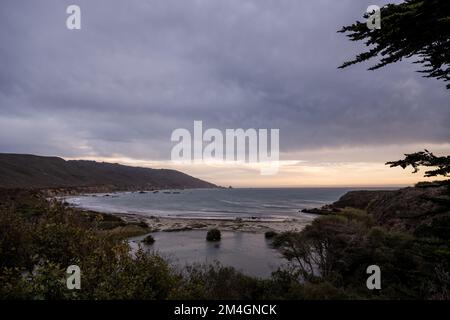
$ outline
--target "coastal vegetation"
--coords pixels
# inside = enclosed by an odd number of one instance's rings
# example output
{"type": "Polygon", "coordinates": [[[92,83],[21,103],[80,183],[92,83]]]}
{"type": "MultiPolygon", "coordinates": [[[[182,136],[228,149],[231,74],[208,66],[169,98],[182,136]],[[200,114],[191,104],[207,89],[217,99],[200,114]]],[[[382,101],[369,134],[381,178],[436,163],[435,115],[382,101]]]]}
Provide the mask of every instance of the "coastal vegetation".
{"type": "Polygon", "coordinates": [[[220,230],[216,229],[212,229],[207,232],[206,239],[208,241],[220,241],[221,239],[221,234],[220,230]]]}
{"type": "Polygon", "coordinates": [[[133,234],[147,234],[152,231],[143,223],[128,223],[115,216],[77,210],[58,201],[48,200],[39,191],[21,190],[1,190],[0,238],[0,299],[357,299],[450,299],[450,208],[449,203],[450,189],[444,181],[436,185],[408,188],[390,192],[350,193],[331,206],[330,214],[320,217],[300,232],[287,232],[276,235],[271,241],[287,262],[267,279],[251,277],[217,263],[209,265],[191,265],[181,269],[171,264],[159,255],[139,249],[132,254],[125,239],[133,234]],[[82,290],[68,290],[65,283],[67,266],[76,264],[82,269],[82,290]],[[382,273],[382,290],[368,290],[366,286],[366,267],[372,264],[380,266],[382,273]],[[413,205],[421,212],[411,212],[403,201],[415,196],[413,205]]]}
{"type": "Polygon", "coordinates": [[[155,240],[152,235],[148,235],[141,241],[145,244],[148,245],[152,245],[155,241],[155,240]]]}
{"type": "Polygon", "coordinates": [[[274,231],[269,231],[265,232],[265,238],[267,239],[271,239],[277,236],[277,233],[274,231]]]}

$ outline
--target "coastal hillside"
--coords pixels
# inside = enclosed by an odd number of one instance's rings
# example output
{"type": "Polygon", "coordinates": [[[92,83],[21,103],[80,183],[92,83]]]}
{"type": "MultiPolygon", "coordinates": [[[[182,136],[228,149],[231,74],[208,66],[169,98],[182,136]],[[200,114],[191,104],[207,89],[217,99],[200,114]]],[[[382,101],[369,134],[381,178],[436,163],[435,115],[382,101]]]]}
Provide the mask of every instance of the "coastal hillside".
{"type": "Polygon", "coordinates": [[[213,188],[217,186],[175,170],[134,167],[110,163],[80,160],[71,160],[67,161],[62,158],[20,154],[10,154],[0,153],[0,188],[40,188],[44,189],[67,188],[78,188],[86,191],[99,192],[117,190],[129,190],[175,188],[213,188]]]}
{"type": "Polygon", "coordinates": [[[351,208],[364,211],[375,219],[378,224],[389,227],[394,227],[399,230],[420,231],[424,231],[432,225],[439,226],[439,233],[445,234],[448,239],[448,231],[450,227],[450,184],[447,180],[433,183],[424,183],[411,187],[388,191],[387,190],[369,191],[364,190],[348,192],[335,202],[321,208],[304,210],[304,212],[308,212],[325,215],[334,214],[338,214],[346,209],[351,208]]]}

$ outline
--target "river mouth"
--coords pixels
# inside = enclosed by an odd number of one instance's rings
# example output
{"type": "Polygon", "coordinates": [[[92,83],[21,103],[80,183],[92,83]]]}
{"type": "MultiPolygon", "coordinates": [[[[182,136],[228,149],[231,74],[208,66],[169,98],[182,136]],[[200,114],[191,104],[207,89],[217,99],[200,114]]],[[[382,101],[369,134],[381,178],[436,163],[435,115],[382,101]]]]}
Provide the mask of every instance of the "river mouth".
{"type": "Polygon", "coordinates": [[[188,265],[197,263],[204,264],[210,264],[216,261],[225,266],[230,266],[247,275],[262,278],[269,278],[272,272],[277,270],[280,266],[286,262],[281,255],[271,244],[271,240],[265,239],[264,234],[259,233],[222,231],[222,240],[215,242],[210,242],[206,241],[206,235],[207,231],[201,230],[191,230],[193,231],[167,232],[156,232],[151,234],[155,240],[155,243],[151,245],[145,245],[141,241],[145,236],[134,237],[129,239],[129,244],[134,252],[141,246],[146,252],[155,252],[161,255],[175,265],[181,267],[188,265]]]}

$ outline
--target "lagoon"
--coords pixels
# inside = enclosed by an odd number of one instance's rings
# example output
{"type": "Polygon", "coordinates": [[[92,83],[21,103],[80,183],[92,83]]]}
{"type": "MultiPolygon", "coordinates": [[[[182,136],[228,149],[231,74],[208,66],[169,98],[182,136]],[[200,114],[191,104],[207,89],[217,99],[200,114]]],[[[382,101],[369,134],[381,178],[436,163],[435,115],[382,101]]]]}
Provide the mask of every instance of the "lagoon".
{"type": "Polygon", "coordinates": [[[174,264],[181,267],[187,264],[198,263],[211,263],[217,261],[226,266],[232,266],[245,274],[259,277],[266,278],[281,265],[286,262],[278,251],[271,246],[271,240],[266,240],[264,234],[259,233],[237,232],[226,231],[222,233],[222,239],[217,242],[209,242],[205,240],[207,231],[199,230],[191,230],[193,231],[170,232],[157,232],[152,234],[155,240],[154,245],[145,245],[140,242],[145,236],[134,237],[129,240],[130,245],[134,251],[140,246],[145,250],[150,252],[155,251],[165,257],[174,264]]]}

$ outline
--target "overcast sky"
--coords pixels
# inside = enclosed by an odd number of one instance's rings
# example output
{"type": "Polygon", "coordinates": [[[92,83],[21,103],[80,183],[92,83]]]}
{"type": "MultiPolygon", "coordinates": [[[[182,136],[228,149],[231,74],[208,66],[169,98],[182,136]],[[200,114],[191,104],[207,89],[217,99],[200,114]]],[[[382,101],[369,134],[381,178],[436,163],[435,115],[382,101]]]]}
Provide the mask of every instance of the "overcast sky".
{"type": "Polygon", "coordinates": [[[361,45],[348,40],[336,30],[361,18],[369,4],[383,5],[387,1],[335,0],[90,0],[1,0],[0,8],[0,152],[28,153],[76,158],[85,158],[161,167],[177,167],[169,163],[172,131],[177,128],[193,129],[193,120],[202,120],[205,128],[280,128],[281,158],[287,164],[277,177],[263,178],[251,167],[206,167],[184,166],[178,168],[216,183],[247,186],[403,184],[418,178],[394,169],[384,169],[383,162],[400,158],[403,152],[411,152],[427,147],[439,153],[448,153],[450,144],[450,92],[441,81],[421,78],[415,71],[418,66],[405,61],[376,72],[365,71],[369,65],[358,65],[342,71],[336,67],[362,49],[361,45]],[[82,30],[66,29],[66,7],[70,4],[80,5],[82,14],[82,30]]]}

